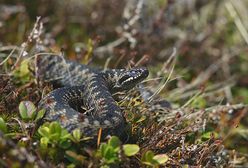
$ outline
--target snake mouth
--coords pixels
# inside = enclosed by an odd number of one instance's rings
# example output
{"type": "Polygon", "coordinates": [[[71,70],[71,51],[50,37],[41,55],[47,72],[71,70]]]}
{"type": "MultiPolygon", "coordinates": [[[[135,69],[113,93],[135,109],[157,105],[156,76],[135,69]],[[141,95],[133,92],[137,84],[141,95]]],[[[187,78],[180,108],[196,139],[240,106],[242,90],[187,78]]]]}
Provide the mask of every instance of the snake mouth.
{"type": "Polygon", "coordinates": [[[122,79],[119,79],[119,84],[121,85],[133,79],[130,75],[125,75],[120,78],[122,79]]]}
{"type": "Polygon", "coordinates": [[[124,90],[133,88],[134,86],[143,80],[149,75],[149,71],[145,68],[136,68],[138,69],[133,69],[126,72],[122,75],[118,81],[119,85],[120,88],[124,90]]]}

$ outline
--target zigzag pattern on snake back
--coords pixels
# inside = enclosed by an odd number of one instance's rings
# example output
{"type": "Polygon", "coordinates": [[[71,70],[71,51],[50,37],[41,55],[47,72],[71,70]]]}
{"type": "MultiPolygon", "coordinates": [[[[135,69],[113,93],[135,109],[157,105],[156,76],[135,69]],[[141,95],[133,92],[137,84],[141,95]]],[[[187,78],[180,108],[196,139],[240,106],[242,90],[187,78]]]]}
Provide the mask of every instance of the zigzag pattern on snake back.
{"type": "Polygon", "coordinates": [[[121,136],[124,130],[125,124],[125,120],[120,109],[112,96],[116,92],[128,90],[134,87],[148,76],[149,72],[146,68],[137,68],[129,70],[121,69],[98,70],[89,66],[66,60],[63,57],[55,55],[40,55],[36,57],[36,65],[37,69],[36,73],[39,79],[45,81],[49,81],[62,87],[51,92],[42,99],[39,104],[39,108],[44,108],[46,111],[44,119],[50,121],[57,121],[70,132],[76,129],[80,129],[84,135],[94,137],[96,137],[99,128],[102,128],[103,136],[110,135],[116,135],[121,136]],[[82,105],[87,111],[83,113],[78,112],[77,108],[82,105]]]}

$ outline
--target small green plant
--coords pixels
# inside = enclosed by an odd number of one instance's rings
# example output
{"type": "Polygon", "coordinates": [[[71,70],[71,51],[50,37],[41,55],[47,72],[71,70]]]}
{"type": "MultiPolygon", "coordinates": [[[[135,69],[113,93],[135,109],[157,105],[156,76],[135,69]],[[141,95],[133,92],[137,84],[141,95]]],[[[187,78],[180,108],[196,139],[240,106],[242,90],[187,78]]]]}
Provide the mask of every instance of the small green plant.
{"type": "Polygon", "coordinates": [[[161,165],[167,162],[169,158],[166,154],[160,154],[156,155],[151,151],[150,150],[148,151],[143,154],[141,159],[142,163],[151,167],[158,168],[159,166],[160,165],[161,165]]]}
{"type": "Polygon", "coordinates": [[[38,130],[38,133],[42,136],[40,140],[40,146],[45,149],[50,145],[53,147],[59,147],[63,149],[68,149],[71,145],[71,134],[69,134],[67,130],[61,127],[59,123],[55,122],[50,122],[52,123],[46,123],[41,126],[38,130]]]}
{"type": "Polygon", "coordinates": [[[21,61],[19,66],[15,69],[13,75],[16,80],[13,80],[17,83],[22,85],[23,84],[30,82],[30,81],[32,77],[32,76],[29,70],[29,60],[27,59],[25,59],[21,61]]]}
{"type": "Polygon", "coordinates": [[[201,141],[206,141],[212,138],[217,138],[219,136],[217,132],[213,131],[211,131],[203,133],[201,137],[201,141]]]}
{"type": "Polygon", "coordinates": [[[115,136],[114,136],[109,139],[108,143],[102,143],[99,148],[98,153],[102,159],[101,158],[102,163],[102,167],[108,167],[108,165],[113,164],[115,164],[121,161],[120,156],[122,149],[124,154],[129,157],[134,155],[138,153],[139,151],[139,146],[134,144],[126,144],[122,146],[121,145],[121,141],[115,136]]]}
{"type": "Polygon", "coordinates": [[[45,114],[45,110],[44,109],[37,111],[37,109],[35,105],[30,101],[22,101],[19,105],[19,112],[22,120],[27,121],[37,121],[41,119],[44,115],[45,114]]]}

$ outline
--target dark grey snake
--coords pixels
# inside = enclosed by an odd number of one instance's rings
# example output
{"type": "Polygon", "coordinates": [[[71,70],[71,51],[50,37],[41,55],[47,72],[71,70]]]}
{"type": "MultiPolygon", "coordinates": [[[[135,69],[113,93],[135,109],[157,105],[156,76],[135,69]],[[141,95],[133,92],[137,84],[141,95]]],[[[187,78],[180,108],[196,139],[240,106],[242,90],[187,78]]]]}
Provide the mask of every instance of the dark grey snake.
{"type": "Polygon", "coordinates": [[[121,69],[100,70],[74,62],[63,59],[63,57],[55,55],[41,55],[36,57],[36,65],[37,69],[36,73],[39,79],[51,82],[62,87],[51,92],[42,99],[39,104],[39,108],[44,108],[46,111],[44,119],[50,121],[57,121],[70,132],[76,129],[80,129],[85,136],[89,136],[96,137],[98,131],[101,127],[103,136],[110,135],[120,135],[123,133],[125,125],[125,121],[120,108],[115,101],[112,95],[118,92],[128,90],[132,88],[147,77],[149,73],[146,68],[137,68],[129,70],[121,69]],[[77,110],[82,104],[85,109],[84,113],[81,113],[77,110]]]}

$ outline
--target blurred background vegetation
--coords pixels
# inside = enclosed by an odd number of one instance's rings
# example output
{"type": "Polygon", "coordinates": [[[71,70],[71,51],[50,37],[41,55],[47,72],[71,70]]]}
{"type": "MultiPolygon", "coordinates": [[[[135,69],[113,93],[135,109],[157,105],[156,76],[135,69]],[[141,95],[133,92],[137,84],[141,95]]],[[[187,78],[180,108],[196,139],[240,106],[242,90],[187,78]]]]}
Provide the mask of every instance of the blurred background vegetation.
{"type": "MultiPolygon", "coordinates": [[[[247,54],[248,48],[248,2],[243,0],[156,0],[152,1],[146,0],[51,0],[0,0],[0,61],[5,58],[15,46],[21,46],[27,40],[30,33],[38,16],[40,16],[43,24],[42,32],[43,44],[48,47],[54,52],[64,52],[67,57],[82,62],[104,66],[108,59],[110,68],[138,65],[148,66],[151,72],[151,76],[164,78],[170,73],[165,65],[166,61],[173,55],[177,58],[175,67],[171,75],[174,80],[170,81],[162,91],[160,95],[172,102],[175,107],[181,106],[190,98],[199,92],[204,92],[197,100],[190,104],[193,108],[204,108],[219,104],[227,104],[248,103],[248,58],[247,54]],[[90,55],[90,59],[85,57],[90,55]]],[[[247,114],[242,116],[237,127],[231,127],[232,123],[228,123],[224,117],[220,120],[221,124],[216,129],[224,139],[224,143],[226,148],[248,155],[248,118],[247,114]]],[[[9,69],[5,67],[0,69],[1,74],[5,74],[9,69]]],[[[153,86],[159,84],[154,81],[153,86]]],[[[9,64],[13,64],[10,59],[9,64]]]]}

